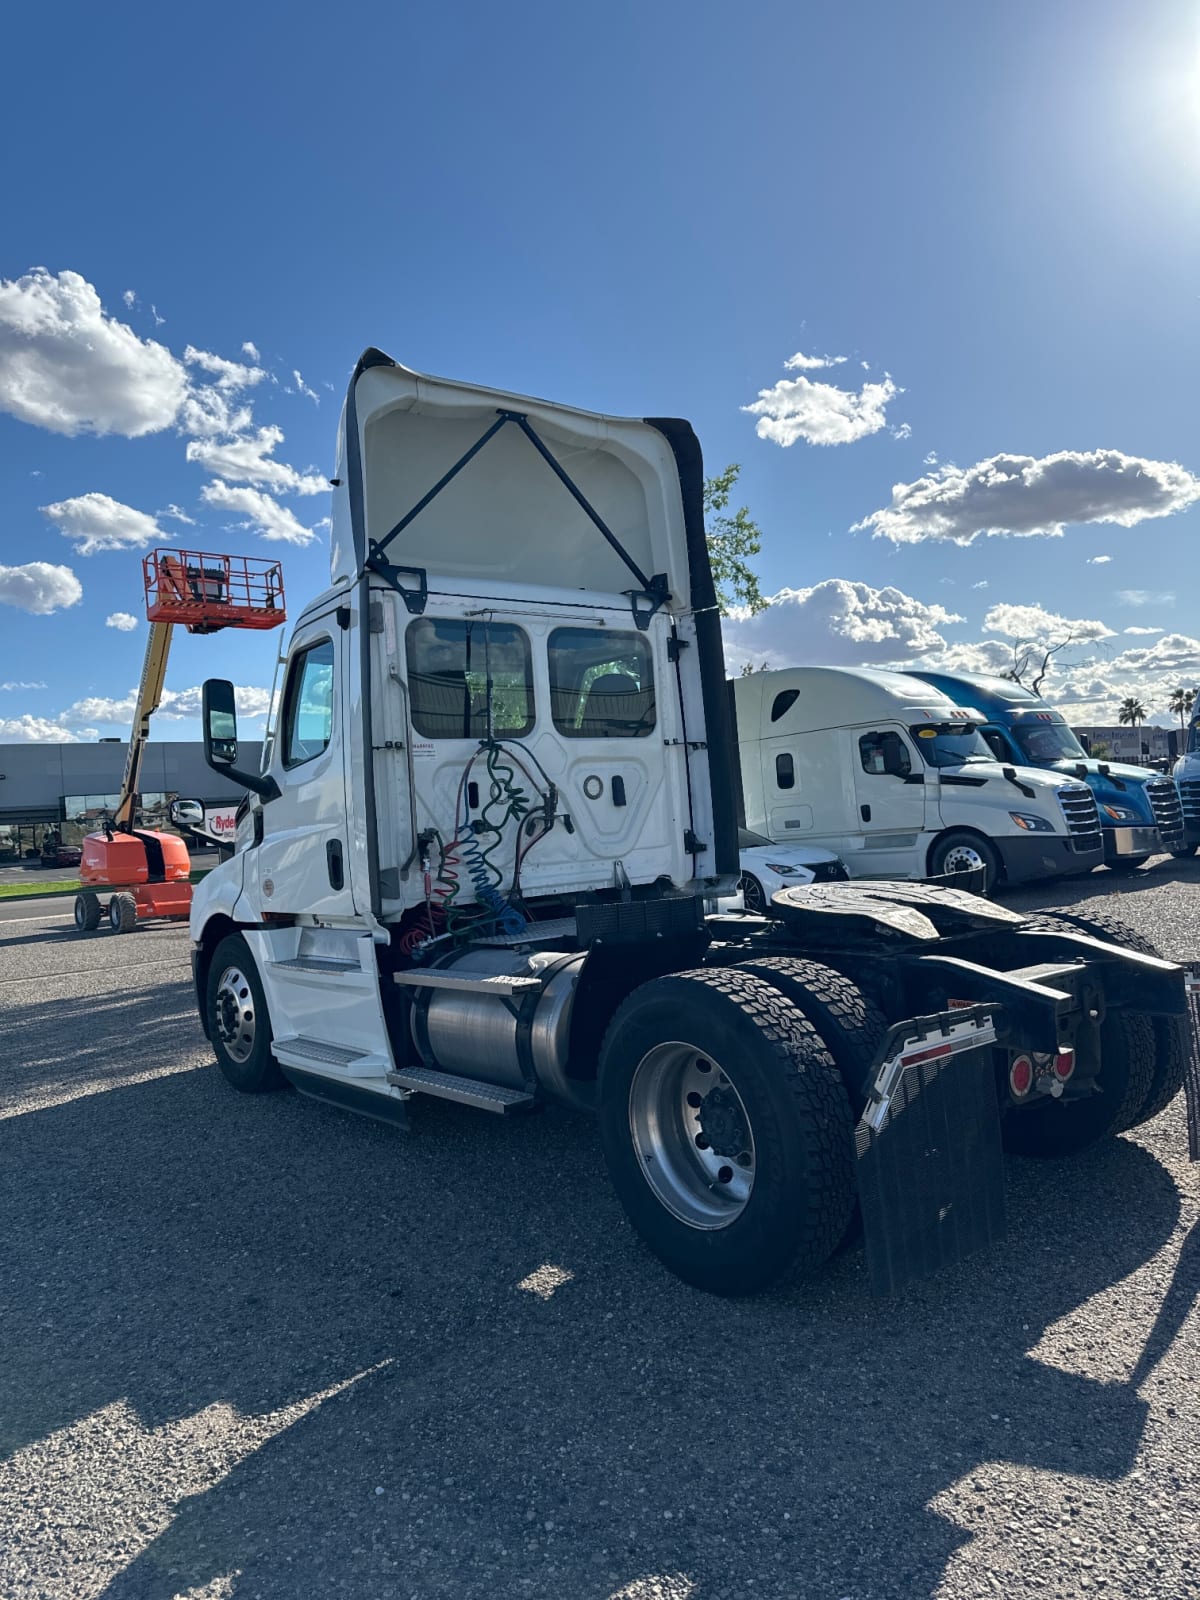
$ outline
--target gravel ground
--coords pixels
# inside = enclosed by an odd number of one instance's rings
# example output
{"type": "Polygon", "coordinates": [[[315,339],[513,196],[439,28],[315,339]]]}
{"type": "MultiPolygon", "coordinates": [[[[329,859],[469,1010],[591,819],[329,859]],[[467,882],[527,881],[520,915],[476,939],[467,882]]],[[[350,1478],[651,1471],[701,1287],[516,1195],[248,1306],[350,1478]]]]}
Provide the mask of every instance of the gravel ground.
{"type": "MultiPolygon", "coordinates": [[[[1186,1165],[1183,1107],[1069,1165],[1009,1165],[1009,1238],[983,1255],[884,1304],[869,1298],[861,1256],[849,1252],[807,1286],[752,1301],[724,1303],[674,1281],[639,1247],[610,1193],[591,1122],[562,1112],[508,1122],[445,1105],[422,1106],[412,1137],[286,1094],[247,1099],[229,1092],[212,1066],[192,1012],[185,932],[171,926],[80,941],[67,931],[70,907],[22,905],[0,919],[0,1141],[0,1309],[0,1594],[7,1600],[285,1600],[519,1597],[534,1600],[785,1600],[1200,1595],[1200,1504],[1197,1174],[1186,1165]]],[[[1180,958],[1200,951],[1200,862],[1117,881],[1106,875],[1008,898],[1017,907],[1076,901],[1119,914],[1180,958]]]]}

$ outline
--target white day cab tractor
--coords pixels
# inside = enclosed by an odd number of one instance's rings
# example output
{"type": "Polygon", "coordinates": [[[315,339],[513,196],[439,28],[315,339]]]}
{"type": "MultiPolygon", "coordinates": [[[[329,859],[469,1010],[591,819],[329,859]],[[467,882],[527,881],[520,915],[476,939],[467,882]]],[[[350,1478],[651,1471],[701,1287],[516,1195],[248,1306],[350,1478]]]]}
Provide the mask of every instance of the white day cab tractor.
{"type": "Polygon", "coordinates": [[[959,892],[911,884],[815,883],[775,893],[772,918],[708,911],[739,879],[734,742],[726,698],[719,617],[703,532],[701,451],[687,422],[609,417],[418,374],[369,349],[354,369],[340,427],[332,518],[331,586],[306,604],[290,640],[279,719],[259,773],[240,769],[232,685],[216,679],[204,685],[204,738],[209,762],[250,790],[233,855],[196,886],[190,921],[201,1019],[227,1081],[250,1094],[289,1083],[317,1098],[409,1127],[429,1096],[505,1116],[554,1100],[596,1112],[610,1178],[635,1230],[676,1274],[711,1291],[745,1294],[826,1261],[860,1210],[872,1283],[883,1292],[992,1240],[1003,1227],[1002,1149],[1064,1157],[1155,1115],[1184,1083],[1190,1042],[1183,973],[1115,924],[1063,914],[1024,917],[959,892]]]}
{"type": "MultiPolygon", "coordinates": [[[[151,717],[160,704],[175,626],[194,634],[211,634],[227,628],[274,629],[286,621],[282,574],[279,562],[160,548],[142,560],[147,615],[150,625],[120,795],[114,812],[102,830],[84,837],[80,867],[81,888],[74,905],[74,921],[79,932],[94,932],[104,920],[115,933],[131,932],[143,919],[184,919],[189,916],[192,896],[191,865],[185,839],[178,834],[137,826],[140,782],[151,717]]],[[[172,820],[186,832],[207,840],[207,834],[190,826],[189,802],[172,805],[172,820]]]]}
{"type": "Polygon", "coordinates": [[[853,878],[968,879],[961,885],[987,892],[999,882],[1009,885],[1090,871],[1105,859],[1096,800],[1081,781],[998,760],[980,734],[981,715],[914,676],[880,669],[813,667],[751,673],[731,681],[739,745],[742,810],[748,825],[779,843],[811,843],[837,851],[853,878]]]}

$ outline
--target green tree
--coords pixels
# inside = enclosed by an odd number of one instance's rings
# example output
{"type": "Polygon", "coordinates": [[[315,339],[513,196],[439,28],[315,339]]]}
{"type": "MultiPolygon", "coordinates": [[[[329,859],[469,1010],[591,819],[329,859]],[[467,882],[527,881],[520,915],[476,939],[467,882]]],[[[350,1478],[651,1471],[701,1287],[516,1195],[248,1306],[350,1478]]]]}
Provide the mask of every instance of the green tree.
{"type": "Polygon", "coordinates": [[[732,491],[740,472],[740,464],[730,464],[722,474],[705,480],[703,494],[706,540],[721,613],[726,615],[730,609],[745,607],[752,615],[762,611],[769,603],[760,590],[757,577],[749,564],[749,558],[759,554],[761,547],[761,530],[751,518],[747,507],[742,506],[730,515],[727,511],[732,491]]]}
{"type": "Polygon", "coordinates": [[[1179,716],[1181,732],[1185,729],[1187,720],[1197,696],[1198,690],[1180,687],[1173,691],[1169,700],[1167,710],[1179,716]]]}
{"type": "Polygon", "coordinates": [[[1118,712],[1118,720],[1120,724],[1125,725],[1139,726],[1145,719],[1147,715],[1146,707],[1135,697],[1130,696],[1123,701],[1118,712]]]}

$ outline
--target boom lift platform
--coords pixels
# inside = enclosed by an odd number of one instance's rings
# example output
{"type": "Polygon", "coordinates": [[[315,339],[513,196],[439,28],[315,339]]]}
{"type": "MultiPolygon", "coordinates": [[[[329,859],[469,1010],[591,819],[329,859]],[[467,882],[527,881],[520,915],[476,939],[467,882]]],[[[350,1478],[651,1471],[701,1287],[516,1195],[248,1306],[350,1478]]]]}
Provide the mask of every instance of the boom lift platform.
{"type": "Polygon", "coordinates": [[[80,873],[81,887],[74,909],[76,927],[82,932],[95,931],[105,917],[113,932],[127,933],[144,917],[187,918],[191,907],[190,861],[185,840],[176,834],[136,827],[141,772],[151,717],[160,705],[174,629],[177,625],[194,634],[210,634],[226,628],[272,629],[286,622],[282,569],[277,561],[200,552],[157,549],[143,559],[143,578],[149,631],[121,791],[114,813],[102,831],[84,837],[80,873]],[[109,891],[108,903],[101,903],[101,890],[109,891]]]}

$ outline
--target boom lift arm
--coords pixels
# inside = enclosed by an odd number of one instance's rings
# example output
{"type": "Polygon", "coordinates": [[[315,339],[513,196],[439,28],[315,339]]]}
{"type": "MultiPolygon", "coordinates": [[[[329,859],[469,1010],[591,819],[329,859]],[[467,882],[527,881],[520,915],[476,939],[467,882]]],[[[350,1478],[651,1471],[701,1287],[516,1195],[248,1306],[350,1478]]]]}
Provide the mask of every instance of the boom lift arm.
{"type": "Polygon", "coordinates": [[[174,628],[173,622],[151,622],[134,714],[131,735],[119,799],[111,823],[113,831],[127,833],[134,831],[142,765],[149,732],[150,718],[160,705],[174,628]]]}

